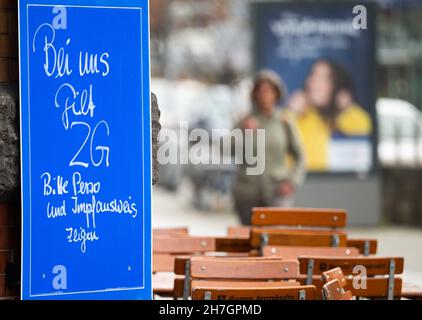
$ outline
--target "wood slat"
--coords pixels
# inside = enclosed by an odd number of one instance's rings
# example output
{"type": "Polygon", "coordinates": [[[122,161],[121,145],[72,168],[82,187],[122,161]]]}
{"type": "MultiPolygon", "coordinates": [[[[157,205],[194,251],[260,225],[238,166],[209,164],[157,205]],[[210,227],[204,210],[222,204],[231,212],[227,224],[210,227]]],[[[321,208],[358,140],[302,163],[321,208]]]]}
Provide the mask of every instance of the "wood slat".
{"type": "Polygon", "coordinates": [[[158,274],[154,274],[152,278],[153,287],[153,291],[155,295],[156,294],[163,296],[173,296],[174,288],[174,284],[176,279],[181,279],[183,282],[183,278],[182,278],[171,273],[160,273],[158,274]]]}
{"type": "MultiPolygon", "coordinates": [[[[345,290],[351,291],[353,296],[359,297],[374,298],[388,298],[388,288],[389,282],[388,278],[368,278],[367,281],[366,288],[354,288],[352,281],[348,281],[348,283],[345,288],[345,290]]],[[[402,285],[402,279],[399,277],[395,277],[394,282],[394,297],[401,297],[402,285]]]]}
{"type": "Polygon", "coordinates": [[[193,288],[192,297],[193,300],[203,300],[206,292],[211,292],[210,300],[214,300],[299,300],[300,292],[304,290],[307,300],[314,300],[316,295],[315,287],[311,286],[300,286],[298,287],[263,288],[255,287],[237,289],[227,288],[199,287],[193,288]]]}
{"type": "Polygon", "coordinates": [[[249,255],[244,253],[228,253],[212,252],[208,252],[203,255],[202,254],[188,255],[177,255],[175,259],[174,266],[174,270],[173,270],[176,274],[183,275],[185,274],[185,267],[186,261],[194,257],[202,256],[210,258],[214,257],[215,258],[237,258],[241,257],[242,258],[249,257],[249,255]]]}
{"type": "Polygon", "coordinates": [[[319,275],[328,270],[340,267],[345,275],[352,275],[354,266],[364,266],[366,269],[367,276],[380,275],[388,275],[390,271],[389,266],[392,259],[395,261],[395,274],[399,274],[403,273],[404,259],[400,257],[311,257],[299,257],[300,269],[300,274],[306,274],[308,265],[310,259],[314,260],[313,274],[319,275]]]}
{"type": "Polygon", "coordinates": [[[216,251],[216,243],[215,238],[203,237],[159,237],[153,239],[153,253],[170,253],[179,254],[201,252],[216,251]]]}
{"type": "Polygon", "coordinates": [[[228,226],[227,232],[228,236],[233,237],[249,239],[250,238],[251,228],[252,227],[246,226],[230,226],[229,228],[228,226]]]}
{"type": "MultiPolygon", "coordinates": [[[[382,277],[368,277],[366,281],[366,288],[354,288],[353,284],[353,280],[346,277],[347,280],[347,284],[344,289],[347,291],[351,291],[352,295],[356,297],[373,298],[387,298],[388,286],[388,278],[382,277]]],[[[317,299],[322,299],[322,288],[325,283],[320,276],[314,276],[312,281],[312,285],[316,286],[317,299]]],[[[394,280],[394,294],[395,298],[401,297],[402,284],[402,280],[400,277],[396,276],[394,280]]],[[[303,286],[306,282],[306,275],[301,275],[298,280],[303,286]]]]}
{"type": "Polygon", "coordinates": [[[277,225],[294,226],[304,226],[321,227],[342,228],[346,226],[347,215],[345,210],[335,209],[324,209],[302,208],[265,208],[257,207],[252,209],[252,225],[257,226],[273,226],[277,225]]]}
{"type": "Polygon", "coordinates": [[[333,243],[333,236],[338,236],[339,240],[338,247],[345,247],[347,238],[346,234],[342,231],[310,232],[303,231],[303,230],[296,232],[292,230],[288,232],[273,230],[275,229],[265,231],[255,227],[252,232],[251,241],[251,246],[254,248],[260,248],[262,236],[264,234],[268,235],[268,245],[279,246],[294,246],[317,247],[330,247],[333,243]]]}
{"type": "Polygon", "coordinates": [[[358,248],[342,247],[337,248],[329,247],[308,247],[270,246],[265,246],[263,250],[263,256],[272,256],[279,257],[285,259],[297,259],[301,256],[307,255],[318,256],[328,256],[332,257],[339,256],[356,256],[360,255],[358,248]]]}
{"type": "Polygon", "coordinates": [[[15,227],[0,227],[0,250],[1,250],[19,249],[20,247],[20,229],[19,229],[15,227]]]}
{"type": "Polygon", "coordinates": [[[11,262],[12,258],[13,259],[16,261],[20,261],[19,258],[21,257],[16,257],[17,253],[13,250],[0,250],[0,274],[5,274],[6,270],[7,263],[11,262]]]}
{"type": "Polygon", "coordinates": [[[347,285],[347,281],[343,273],[341,268],[338,267],[322,273],[323,281],[327,283],[334,280],[337,280],[340,287],[343,288],[347,285]]]}
{"type": "Polygon", "coordinates": [[[402,286],[402,297],[404,298],[413,299],[422,300],[422,287],[412,284],[406,283],[404,282],[402,286]]]}
{"type": "Polygon", "coordinates": [[[218,237],[220,238],[216,238],[216,251],[221,252],[229,252],[227,253],[236,252],[240,253],[244,252],[248,252],[251,250],[249,238],[244,238],[222,237],[218,237]]]}
{"type": "Polygon", "coordinates": [[[16,36],[17,35],[1,34],[0,35],[0,57],[6,58],[10,58],[17,57],[18,53],[18,40],[16,36]]]}
{"type": "Polygon", "coordinates": [[[191,278],[226,279],[262,279],[266,280],[271,279],[287,279],[296,278],[298,275],[298,262],[294,261],[275,259],[237,258],[239,259],[229,258],[214,258],[196,257],[191,259],[191,278]]]}
{"type": "MultiPolygon", "coordinates": [[[[239,279],[232,279],[228,280],[222,279],[211,279],[213,280],[207,279],[208,280],[200,279],[195,279],[188,282],[189,290],[190,292],[191,288],[191,284],[194,285],[196,284],[197,286],[202,282],[212,283],[210,284],[216,283],[220,286],[225,286],[223,285],[228,284],[228,286],[235,287],[239,286],[243,287],[249,284],[252,286],[264,287],[281,286],[295,286],[300,285],[300,282],[295,280],[279,280],[267,281],[248,279],[249,280],[239,279]]],[[[174,280],[173,293],[173,298],[179,298],[183,296],[184,281],[184,277],[178,276],[180,277],[174,280]]]]}
{"type": "Polygon", "coordinates": [[[181,227],[177,228],[157,228],[153,229],[153,236],[188,236],[188,232],[189,232],[187,227],[181,227]]]}
{"type": "Polygon", "coordinates": [[[176,256],[175,255],[165,254],[153,254],[153,272],[173,272],[174,270],[174,265],[176,256]]]}
{"type": "Polygon", "coordinates": [[[9,11],[0,9],[0,33],[8,33],[9,29],[9,24],[8,20],[9,20],[8,16],[8,12],[9,11]]]}
{"type": "Polygon", "coordinates": [[[344,292],[338,280],[334,279],[323,285],[324,296],[326,300],[352,300],[353,296],[351,292],[349,291],[344,292]]]}
{"type": "Polygon", "coordinates": [[[289,287],[300,286],[300,282],[296,281],[263,281],[241,280],[237,279],[231,280],[224,280],[220,279],[212,280],[206,280],[200,279],[202,280],[191,280],[191,288],[200,287],[200,286],[213,287],[239,288],[256,287],[264,288],[285,287],[289,287]]]}
{"type": "Polygon", "coordinates": [[[347,239],[347,241],[346,246],[350,247],[354,247],[358,249],[362,255],[363,254],[365,253],[365,245],[367,241],[369,245],[369,251],[368,253],[372,255],[377,253],[377,249],[378,243],[376,239],[347,239]]]}

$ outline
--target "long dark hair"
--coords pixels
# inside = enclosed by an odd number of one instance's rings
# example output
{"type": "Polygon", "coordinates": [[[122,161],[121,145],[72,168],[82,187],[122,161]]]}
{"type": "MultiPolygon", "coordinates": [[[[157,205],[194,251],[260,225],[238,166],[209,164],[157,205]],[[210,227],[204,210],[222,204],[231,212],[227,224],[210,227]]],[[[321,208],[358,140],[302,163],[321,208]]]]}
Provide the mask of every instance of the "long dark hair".
{"type": "Polygon", "coordinates": [[[348,72],[345,68],[336,62],[325,58],[322,58],[317,60],[313,63],[312,68],[319,63],[324,63],[329,67],[331,76],[331,80],[333,85],[333,89],[331,95],[328,105],[318,108],[320,113],[324,119],[329,125],[333,129],[335,129],[335,119],[339,112],[340,111],[336,103],[336,99],[337,95],[341,90],[345,90],[349,92],[353,99],[355,91],[353,81],[348,72]]]}

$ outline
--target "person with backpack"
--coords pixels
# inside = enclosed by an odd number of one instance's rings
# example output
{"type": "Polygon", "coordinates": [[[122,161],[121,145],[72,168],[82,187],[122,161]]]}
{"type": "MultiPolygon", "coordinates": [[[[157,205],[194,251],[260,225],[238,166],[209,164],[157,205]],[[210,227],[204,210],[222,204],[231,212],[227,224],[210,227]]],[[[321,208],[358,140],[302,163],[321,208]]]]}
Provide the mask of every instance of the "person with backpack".
{"type": "MultiPolygon", "coordinates": [[[[275,72],[268,70],[262,70],[256,76],[251,96],[253,107],[252,111],[235,126],[244,131],[248,129],[265,129],[265,147],[259,149],[255,144],[252,150],[266,150],[254,155],[266,164],[262,174],[258,175],[248,174],[248,164],[244,161],[238,168],[233,190],[234,205],[243,225],[249,225],[253,207],[285,207],[293,205],[293,198],[296,190],[303,183],[305,175],[305,160],[301,140],[293,119],[289,114],[278,107],[279,102],[286,96],[286,90],[282,80],[275,72]]],[[[254,139],[253,144],[262,143],[258,139],[254,139]]]]}

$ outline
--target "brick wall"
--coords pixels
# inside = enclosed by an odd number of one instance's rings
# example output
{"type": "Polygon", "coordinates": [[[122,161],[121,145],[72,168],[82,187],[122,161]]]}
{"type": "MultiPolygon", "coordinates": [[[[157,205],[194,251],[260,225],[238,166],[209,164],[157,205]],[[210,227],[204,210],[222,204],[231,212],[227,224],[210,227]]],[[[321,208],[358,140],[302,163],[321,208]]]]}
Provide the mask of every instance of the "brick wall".
{"type": "Polygon", "coordinates": [[[18,58],[18,23],[17,0],[0,0],[0,300],[19,297],[20,285],[20,208],[18,199],[19,169],[18,104],[17,96],[19,75],[18,58]]]}
{"type": "Polygon", "coordinates": [[[16,0],[0,0],[0,83],[10,83],[17,82],[19,77],[18,60],[18,25],[17,4],[16,0]]]}

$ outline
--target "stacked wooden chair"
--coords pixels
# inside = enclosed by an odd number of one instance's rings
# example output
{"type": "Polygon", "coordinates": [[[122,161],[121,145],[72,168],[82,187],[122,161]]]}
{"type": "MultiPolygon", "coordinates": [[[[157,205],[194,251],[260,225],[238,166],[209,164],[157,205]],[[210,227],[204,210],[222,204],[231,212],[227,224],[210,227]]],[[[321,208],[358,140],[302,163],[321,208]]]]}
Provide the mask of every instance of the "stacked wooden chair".
{"type": "Polygon", "coordinates": [[[322,298],[325,300],[353,300],[353,295],[351,291],[346,291],[345,287],[347,286],[347,281],[343,273],[341,268],[337,267],[323,273],[323,278],[324,284],[322,290],[322,298]]]}
{"type": "Polygon", "coordinates": [[[244,288],[228,287],[220,287],[198,286],[193,289],[192,299],[195,300],[315,300],[315,287],[311,286],[306,286],[278,287],[268,288],[248,286],[244,288]]]}
{"type": "Polygon", "coordinates": [[[194,299],[243,299],[262,300],[266,299],[279,300],[306,300],[316,298],[315,286],[301,286],[297,280],[299,273],[299,266],[297,260],[284,260],[277,258],[253,257],[194,257],[189,259],[190,268],[184,280],[184,299],[191,297],[194,299]]]}
{"type": "Polygon", "coordinates": [[[185,274],[179,275],[174,273],[176,262],[178,258],[185,262],[189,257],[202,256],[249,256],[249,241],[246,239],[226,237],[205,237],[189,236],[187,228],[175,228],[173,229],[157,229],[153,230],[153,286],[154,294],[164,297],[174,296],[174,284],[180,283],[176,280],[183,280],[185,274]]]}
{"type": "MultiPolygon", "coordinates": [[[[404,262],[402,257],[380,257],[376,255],[378,244],[376,239],[350,239],[345,231],[347,216],[345,210],[316,209],[254,208],[252,214],[252,226],[228,227],[227,237],[211,238],[189,236],[187,230],[157,230],[154,234],[154,271],[173,271],[173,284],[168,283],[168,294],[176,299],[234,300],[238,299],[257,300],[332,300],[418,298],[422,296],[420,288],[405,289],[400,276],[403,272],[404,262]]],[[[155,292],[161,291],[156,287],[155,292]]]]}
{"type": "MultiPolygon", "coordinates": [[[[354,257],[326,257],[308,256],[299,258],[301,276],[300,281],[304,284],[312,284],[317,288],[317,292],[322,294],[322,289],[326,281],[324,281],[324,272],[337,268],[341,268],[340,279],[343,274],[348,276],[347,281],[340,282],[341,287],[351,292],[353,296],[359,298],[382,299],[387,299],[391,300],[400,298],[402,295],[402,280],[399,275],[403,273],[403,258],[393,257],[366,257],[362,256],[354,257]]],[[[325,273],[325,279],[330,280],[335,277],[332,272],[329,278],[325,273]]]]}

